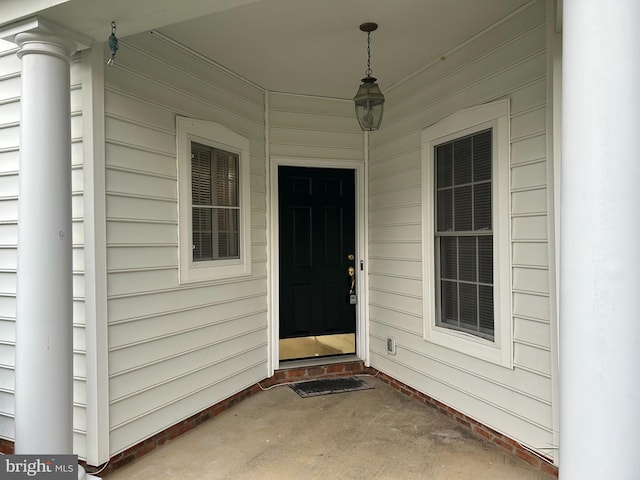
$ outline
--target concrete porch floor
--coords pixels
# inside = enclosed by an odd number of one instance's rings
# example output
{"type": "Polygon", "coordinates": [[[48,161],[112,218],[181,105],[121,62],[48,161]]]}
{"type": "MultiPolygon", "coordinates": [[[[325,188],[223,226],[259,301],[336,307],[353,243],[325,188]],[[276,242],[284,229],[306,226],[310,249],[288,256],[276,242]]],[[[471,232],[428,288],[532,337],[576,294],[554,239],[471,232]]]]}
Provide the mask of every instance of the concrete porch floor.
{"type": "Polygon", "coordinates": [[[370,376],[361,376],[375,389],[307,398],[302,398],[287,386],[279,386],[254,395],[183,435],[165,444],[134,462],[102,478],[109,480],[134,479],[324,479],[332,479],[527,480],[550,480],[554,478],[524,462],[501,451],[495,446],[476,437],[469,431],[433,408],[428,408],[400,394],[378,379],[370,376]]]}

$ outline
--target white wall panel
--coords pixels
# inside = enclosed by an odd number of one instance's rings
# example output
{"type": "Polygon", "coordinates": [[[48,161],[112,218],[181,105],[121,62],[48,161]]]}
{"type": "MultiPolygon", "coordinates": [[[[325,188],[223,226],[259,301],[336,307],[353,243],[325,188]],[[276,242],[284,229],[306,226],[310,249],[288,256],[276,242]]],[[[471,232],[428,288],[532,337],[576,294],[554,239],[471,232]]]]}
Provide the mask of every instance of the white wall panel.
{"type": "Polygon", "coordinates": [[[18,123],[20,120],[20,103],[18,99],[0,99],[2,107],[0,110],[0,125],[6,126],[6,125],[14,123],[18,123]]]}
{"type": "MultiPolygon", "coordinates": [[[[270,112],[270,124],[279,126],[277,128],[283,130],[292,129],[297,130],[302,125],[312,125],[321,132],[342,134],[345,132],[353,132],[352,135],[359,138],[355,139],[358,144],[362,143],[362,134],[354,130],[354,115],[347,115],[347,112],[343,107],[332,114],[326,109],[322,109],[314,113],[311,109],[306,112],[284,111],[275,110],[271,107],[270,112]]],[[[296,109],[295,102],[290,102],[280,101],[278,107],[283,109],[285,105],[290,105],[292,109],[296,109]]],[[[341,107],[346,102],[339,102],[341,107]]]]}
{"type": "Polygon", "coordinates": [[[353,103],[348,101],[274,93],[269,93],[270,111],[269,123],[270,139],[270,155],[277,156],[299,158],[319,158],[362,161],[363,157],[363,137],[353,113],[353,103]]]}
{"type": "Polygon", "coordinates": [[[538,320],[527,319],[516,317],[514,319],[514,338],[522,342],[527,342],[547,349],[551,349],[550,336],[550,324],[546,322],[538,320]]]}
{"type": "Polygon", "coordinates": [[[513,311],[514,315],[520,315],[546,321],[550,320],[549,298],[545,295],[538,295],[522,292],[514,292],[513,297],[513,311]]]}
{"type": "MultiPolygon", "coordinates": [[[[356,132],[351,134],[339,133],[331,131],[326,131],[310,130],[301,127],[293,128],[275,127],[271,118],[271,122],[270,135],[270,139],[273,145],[281,144],[284,145],[301,145],[309,147],[321,147],[329,145],[333,148],[353,150],[358,150],[362,144],[362,133],[356,132]]],[[[315,120],[315,118],[308,118],[308,120],[315,120]]]]}
{"type": "Polygon", "coordinates": [[[404,312],[410,314],[414,314],[418,315],[422,313],[422,298],[417,296],[410,296],[406,294],[400,294],[393,292],[384,291],[371,288],[369,293],[370,297],[370,303],[378,305],[383,305],[391,309],[404,312]]]}
{"type": "MultiPolygon", "coordinates": [[[[130,50],[121,49],[118,53],[118,68],[109,69],[109,80],[108,85],[111,90],[119,90],[141,99],[146,99],[156,105],[164,106],[175,114],[186,115],[202,119],[206,118],[226,125],[234,131],[242,131],[250,138],[260,138],[263,133],[263,108],[242,101],[231,95],[230,100],[235,101],[233,109],[219,104],[220,97],[212,96],[215,89],[203,91],[198,95],[181,89],[172,84],[172,75],[176,75],[175,71],[166,70],[164,75],[158,77],[149,75],[141,74],[139,69],[143,65],[137,65],[133,59],[129,58],[130,50]]],[[[156,52],[156,57],[161,56],[163,52],[156,52]]]]}
{"type": "Polygon", "coordinates": [[[177,245],[178,238],[176,228],[177,222],[145,221],[136,220],[128,221],[124,220],[109,220],[107,231],[107,242],[111,244],[172,244],[177,245]]]}
{"type": "Polygon", "coordinates": [[[547,148],[547,95],[545,2],[539,1],[478,36],[442,60],[388,90],[383,127],[371,135],[369,216],[370,220],[370,301],[372,365],[477,420],[547,455],[554,456],[553,441],[552,375],[550,285],[548,231],[547,148]],[[511,100],[510,214],[512,250],[511,254],[512,276],[513,368],[507,368],[425,341],[423,336],[421,251],[422,227],[420,177],[422,130],[461,109],[504,98],[511,100]],[[390,335],[396,339],[397,355],[387,355],[386,340],[390,335]]]}
{"type": "MultiPolygon", "coordinates": [[[[112,297],[126,294],[147,292],[157,290],[164,290],[172,288],[178,283],[178,274],[174,264],[172,267],[136,270],[135,268],[129,268],[125,271],[120,272],[112,271],[109,276],[110,280],[107,291],[108,296],[112,297]]],[[[176,250],[172,246],[169,250],[176,250]]]]}
{"type": "MultiPolygon", "coordinates": [[[[224,344],[219,345],[215,344],[201,349],[197,349],[168,358],[158,363],[147,364],[137,369],[110,376],[110,390],[115,403],[119,404],[118,407],[120,418],[112,418],[113,423],[117,424],[125,420],[126,409],[122,407],[126,402],[130,405],[139,400],[138,394],[155,396],[159,399],[171,398],[170,395],[158,396],[159,388],[171,384],[173,380],[184,376],[186,372],[193,377],[188,382],[194,385],[194,379],[199,375],[210,375],[215,372],[216,366],[229,356],[229,348],[235,357],[245,347],[243,345],[252,340],[242,337],[235,339],[226,340],[224,344]],[[133,382],[137,386],[137,390],[133,393],[130,386],[133,382]],[[227,356],[224,355],[226,349],[227,356]]],[[[153,402],[143,402],[139,408],[148,409],[153,402]]],[[[195,380],[196,386],[206,384],[206,379],[195,380]]],[[[263,333],[254,332],[254,336],[263,336],[263,333]]]]}
{"type": "Polygon", "coordinates": [[[282,144],[272,145],[271,153],[279,157],[300,158],[316,158],[342,160],[348,160],[361,161],[363,153],[361,148],[354,149],[333,147],[334,146],[314,146],[304,145],[282,144]]]}
{"type": "Polygon", "coordinates": [[[124,295],[110,298],[110,321],[115,322],[128,319],[133,319],[150,315],[155,315],[219,303],[239,300],[253,296],[266,294],[266,282],[261,278],[253,278],[249,280],[220,282],[213,288],[208,286],[184,287],[175,286],[171,289],[137,295],[124,295]]]}
{"type": "Polygon", "coordinates": [[[264,92],[189,51],[174,44],[160,34],[146,33],[123,40],[116,65],[105,70],[106,191],[110,396],[110,449],[112,455],[249,386],[267,375],[266,246],[266,218],[264,92]],[[251,172],[252,276],[186,286],[178,284],[178,208],[175,116],[186,116],[218,123],[250,139],[251,172]]]}
{"type": "Polygon", "coordinates": [[[546,78],[540,78],[527,85],[521,87],[511,93],[510,98],[511,115],[517,115],[523,112],[531,110],[538,107],[544,107],[546,104],[546,78]]]}
{"type": "Polygon", "coordinates": [[[370,191],[369,205],[371,212],[380,209],[387,209],[393,207],[404,207],[421,205],[421,187],[414,187],[405,190],[388,192],[380,192],[370,191]]]}
{"type": "Polygon", "coordinates": [[[147,146],[168,155],[175,155],[175,137],[171,132],[153,128],[133,122],[127,122],[120,119],[106,117],[105,122],[105,135],[108,140],[122,144],[134,144],[143,146],[147,146]]]}
{"type": "Polygon", "coordinates": [[[546,242],[532,243],[524,241],[522,242],[513,242],[512,249],[513,265],[521,265],[541,267],[547,267],[549,264],[549,248],[546,242]]]}
{"type": "Polygon", "coordinates": [[[514,142],[522,138],[537,135],[544,134],[546,126],[545,127],[546,113],[545,108],[535,108],[524,113],[516,114],[512,112],[511,127],[511,137],[514,142]]]}
{"type": "Polygon", "coordinates": [[[391,174],[407,170],[421,169],[421,152],[419,147],[416,149],[414,144],[414,148],[394,156],[390,156],[384,161],[380,161],[371,164],[369,169],[371,178],[379,178],[391,174]]]}
{"type": "Polygon", "coordinates": [[[409,278],[420,279],[422,278],[422,262],[419,260],[386,259],[371,257],[369,268],[370,275],[374,275],[378,274],[383,275],[390,275],[409,278]]]}
{"type": "MultiPolygon", "coordinates": [[[[264,375],[263,359],[266,355],[266,346],[252,350],[220,363],[213,374],[209,377],[208,382],[197,390],[184,392],[184,396],[176,401],[169,400],[164,404],[154,410],[148,411],[137,417],[130,417],[126,422],[112,426],[110,439],[113,447],[122,450],[138,443],[134,440],[143,432],[157,433],[179,421],[187,418],[209,406],[212,398],[223,398],[244,389],[248,385],[255,383],[255,379],[264,375]],[[248,365],[244,368],[239,368],[240,365],[248,365]]],[[[175,399],[175,391],[170,398],[175,399]]]]}
{"type": "Polygon", "coordinates": [[[530,268],[514,267],[512,274],[513,286],[514,290],[521,290],[535,292],[545,294],[549,294],[549,273],[547,269],[534,269],[530,268]]]}
{"type": "Polygon", "coordinates": [[[17,262],[17,251],[16,246],[0,246],[0,269],[7,271],[11,273],[15,273],[17,262]]]}
{"type": "Polygon", "coordinates": [[[142,343],[155,338],[162,338],[188,331],[204,328],[217,324],[234,323],[237,319],[241,325],[250,317],[252,322],[257,320],[253,316],[266,311],[266,300],[263,295],[255,295],[241,299],[220,299],[216,302],[203,305],[195,305],[188,309],[181,309],[167,312],[161,315],[147,316],[138,318],[128,319],[112,324],[110,331],[110,346],[114,349],[137,343],[142,343]],[[238,315],[238,310],[249,313],[238,315]]]}
{"type": "Polygon", "coordinates": [[[369,226],[386,226],[408,224],[419,223],[421,220],[421,206],[409,206],[394,208],[374,210],[371,211],[369,217],[369,226]]]}
{"type": "Polygon", "coordinates": [[[8,223],[0,224],[0,245],[17,245],[17,222],[8,223]]]}
{"type": "Polygon", "coordinates": [[[538,160],[545,159],[546,157],[546,136],[542,135],[538,135],[530,138],[522,139],[516,143],[512,143],[511,162],[512,166],[527,163],[538,160]]]}
{"type": "Polygon", "coordinates": [[[106,156],[110,159],[109,166],[111,170],[121,169],[136,172],[149,172],[157,175],[170,176],[176,176],[175,159],[175,155],[156,151],[150,146],[144,147],[140,145],[130,145],[120,144],[107,140],[105,147],[106,152],[106,156]]]}
{"type": "Polygon", "coordinates": [[[516,217],[512,218],[512,240],[527,240],[538,241],[547,239],[547,219],[546,215],[536,215],[534,216],[530,216],[516,217]]]}
{"type": "Polygon", "coordinates": [[[376,326],[376,331],[371,334],[380,338],[384,338],[388,335],[394,336],[396,330],[402,330],[417,335],[421,334],[423,325],[422,314],[413,314],[401,311],[395,310],[386,305],[382,306],[372,303],[370,307],[370,317],[372,324],[376,326]]]}
{"type": "Polygon", "coordinates": [[[14,199],[10,197],[16,197],[18,193],[18,177],[17,172],[11,172],[10,171],[0,175],[0,192],[2,192],[2,198],[7,198],[12,200],[14,199]]]}
{"type": "MultiPolygon", "coordinates": [[[[142,244],[138,245],[109,246],[107,253],[108,272],[115,272],[138,271],[142,269],[151,271],[160,268],[175,268],[177,276],[178,256],[175,246],[151,245],[147,245],[142,244]]],[[[118,288],[117,284],[113,286],[111,280],[115,280],[110,277],[109,288],[118,288]]]]}
{"type": "Polygon", "coordinates": [[[511,206],[512,214],[528,214],[546,212],[547,210],[547,189],[545,188],[536,187],[532,190],[520,191],[512,193],[511,200],[511,206]]]}
{"type": "Polygon", "coordinates": [[[421,240],[421,227],[419,224],[397,225],[381,226],[370,226],[369,230],[370,240],[372,242],[378,243],[393,242],[399,242],[403,243],[408,242],[416,242],[421,240]]]}
{"type": "MultiPolygon", "coordinates": [[[[0,267],[0,292],[7,294],[15,294],[16,290],[16,274],[13,272],[6,271],[0,267]]],[[[4,338],[2,335],[1,327],[0,330],[0,338],[4,338]]]]}
{"type": "Polygon", "coordinates": [[[371,243],[369,246],[369,254],[370,258],[387,259],[405,259],[420,262],[422,254],[422,246],[421,242],[416,242],[414,243],[404,243],[400,248],[397,244],[381,243],[371,243]]]}
{"type": "MultiPolygon", "coordinates": [[[[0,390],[13,390],[15,386],[15,373],[14,369],[2,369],[0,372],[0,390]]],[[[13,334],[15,337],[15,328],[13,334]]]]}
{"type": "Polygon", "coordinates": [[[18,125],[11,123],[3,125],[0,129],[0,149],[5,149],[14,147],[19,144],[20,131],[18,125]]]}
{"type": "MultiPolygon", "coordinates": [[[[2,90],[2,98],[19,98],[21,93],[21,81],[20,76],[18,72],[12,72],[12,74],[3,77],[2,82],[3,87],[2,90]]],[[[3,55],[13,55],[10,53],[4,53],[3,55]]]]}
{"type": "MultiPolygon", "coordinates": [[[[0,409],[0,437],[10,440],[14,439],[13,412],[13,391],[15,387],[14,368],[15,344],[17,244],[19,147],[20,135],[19,120],[20,122],[21,62],[13,49],[0,53],[0,324],[0,390],[2,397],[0,409]]],[[[71,67],[71,89],[70,98],[72,147],[72,187],[74,194],[72,201],[73,270],[74,354],[73,364],[74,384],[74,452],[84,457],[86,450],[86,397],[83,393],[86,370],[85,360],[86,340],[84,336],[84,297],[85,293],[83,248],[85,233],[83,201],[82,192],[84,187],[82,145],[84,119],[82,115],[82,82],[78,74],[79,64],[73,60],[71,67]]]]}
{"type": "Polygon", "coordinates": [[[379,291],[383,291],[404,295],[415,298],[422,298],[422,282],[418,280],[414,279],[381,276],[371,276],[369,284],[370,288],[379,291]]]}
{"type": "Polygon", "coordinates": [[[538,161],[535,163],[516,166],[512,168],[511,185],[512,189],[529,188],[529,187],[542,186],[546,185],[546,165],[544,161],[538,161]]]}
{"type": "Polygon", "coordinates": [[[378,177],[370,182],[370,187],[371,189],[381,193],[387,191],[396,191],[404,188],[419,187],[421,183],[420,180],[420,167],[399,171],[378,177]]]}
{"type": "Polygon", "coordinates": [[[147,220],[169,220],[177,222],[178,218],[177,213],[177,200],[164,200],[157,198],[141,197],[135,194],[125,194],[119,195],[111,194],[107,201],[107,208],[113,218],[147,220]]]}
{"type": "Polygon", "coordinates": [[[7,150],[0,151],[0,172],[5,173],[17,172],[19,165],[19,155],[18,146],[16,145],[7,150]]]}

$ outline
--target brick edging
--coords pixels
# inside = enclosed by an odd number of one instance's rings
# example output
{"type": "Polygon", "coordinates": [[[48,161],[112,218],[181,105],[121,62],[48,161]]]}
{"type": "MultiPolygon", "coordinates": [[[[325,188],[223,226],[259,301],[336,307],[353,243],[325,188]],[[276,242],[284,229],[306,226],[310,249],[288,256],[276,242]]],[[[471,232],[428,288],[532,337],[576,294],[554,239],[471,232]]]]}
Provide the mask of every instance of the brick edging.
{"type": "Polygon", "coordinates": [[[5,454],[13,454],[15,450],[14,449],[14,442],[9,440],[4,439],[0,439],[0,453],[5,454]]]}
{"type": "MultiPolygon", "coordinates": [[[[541,471],[558,478],[558,469],[550,460],[533,453],[522,445],[514,440],[413,388],[371,367],[365,367],[361,360],[341,363],[284,369],[276,371],[273,376],[249,387],[222,401],[217,403],[112,457],[100,475],[106,475],[128,464],[208,420],[222,413],[230,407],[268,387],[278,384],[323,378],[342,377],[363,374],[374,375],[395,390],[425,405],[436,409],[466,427],[475,435],[496,445],[508,454],[519,457],[541,471]]],[[[14,453],[14,443],[8,440],[0,439],[0,453],[10,454],[14,453]]],[[[101,467],[85,466],[88,474],[97,471],[101,467]]]]}
{"type": "Polygon", "coordinates": [[[375,375],[378,371],[369,367],[365,367],[363,361],[353,361],[341,363],[303,367],[297,367],[279,370],[275,372],[274,376],[261,381],[260,384],[264,389],[277,384],[324,378],[344,377],[361,374],[368,374],[375,375]]]}
{"type": "Polygon", "coordinates": [[[395,390],[422,404],[436,409],[447,416],[453,419],[470,430],[475,435],[497,446],[502,450],[510,455],[519,457],[539,470],[547,474],[558,477],[558,467],[553,464],[551,459],[544,458],[543,456],[532,452],[518,442],[500,433],[427,395],[381,372],[378,372],[378,378],[395,390]]]}

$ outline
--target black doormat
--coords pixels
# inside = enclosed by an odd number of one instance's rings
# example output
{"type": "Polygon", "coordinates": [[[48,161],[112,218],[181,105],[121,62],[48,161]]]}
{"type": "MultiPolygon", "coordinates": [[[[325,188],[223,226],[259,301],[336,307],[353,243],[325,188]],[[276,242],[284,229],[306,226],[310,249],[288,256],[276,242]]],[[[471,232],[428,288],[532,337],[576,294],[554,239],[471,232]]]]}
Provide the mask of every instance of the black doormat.
{"type": "Polygon", "coordinates": [[[347,392],[370,389],[374,388],[359,378],[353,377],[336,378],[299,382],[290,385],[290,387],[302,397],[308,397],[347,392]]]}

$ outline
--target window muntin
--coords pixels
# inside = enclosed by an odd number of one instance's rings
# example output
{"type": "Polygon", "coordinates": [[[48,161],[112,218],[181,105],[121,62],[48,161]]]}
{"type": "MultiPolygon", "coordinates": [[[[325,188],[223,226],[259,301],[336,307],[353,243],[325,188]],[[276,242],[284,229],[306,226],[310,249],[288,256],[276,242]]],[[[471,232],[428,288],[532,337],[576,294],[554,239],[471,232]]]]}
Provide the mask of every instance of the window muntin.
{"type": "Polygon", "coordinates": [[[192,235],[192,260],[196,262],[240,258],[240,210],[238,193],[239,189],[239,155],[192,141],[191,146],[192,235]]]}
{"type": "Polygon", "coordinates": [[[435,146],[436,212],[435,245],[436,283],[436,325],[469,333],[490,340],[494,340],[492,194],[492,128],[446,142],[435,146]]]}

